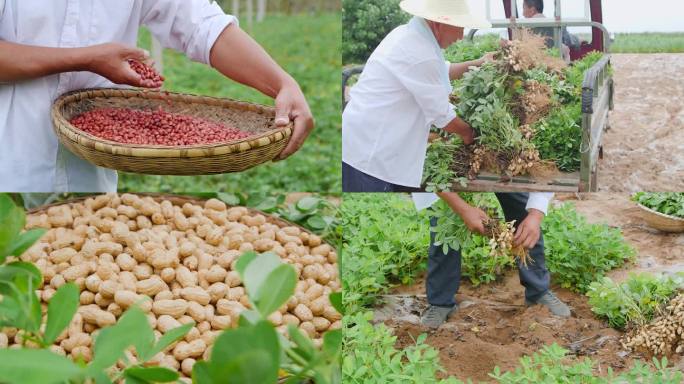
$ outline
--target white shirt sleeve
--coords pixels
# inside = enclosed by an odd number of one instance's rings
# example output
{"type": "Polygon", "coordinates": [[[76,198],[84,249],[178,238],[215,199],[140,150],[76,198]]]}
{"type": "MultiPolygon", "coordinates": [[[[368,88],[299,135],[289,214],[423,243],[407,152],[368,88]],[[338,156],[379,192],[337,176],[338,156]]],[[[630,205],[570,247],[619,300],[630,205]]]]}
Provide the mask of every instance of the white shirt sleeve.
{"type": "Polygon", "coordinates": [[[546,215],[547,214],[550,201],[553,199],[554,194],[547,192],[533,192],[529,194],[528,201],[526,205],[526,210],[532,209],[536,209],[542,212],[546,215]]]}
{"type": "MultiPolygon", "coordinates": [[[[526,210],[533,208],[542,212],[546,215],[548,210],[548,206],[554,195],[553,193],[539,192],[535,193],[529,193],[528,201],[526,205],[526,210]]],[[[439,198],[435,193],[412,193],[412,199],[417,211],[420,211],[433,205],[439,198]]]]}
{"type": "Polygon", "coordinates": [[[4,13],[5,2],[7,2],[4,0],[0,0],[0,19],[1,19],[4,13]]]}
{"type": "Polygon", "coordinates": [[[423,112],[428,123],[442,129],[457,116],[454,110],[454,108],[449,102],[449,90],[444,86],[443,81],[440,77],[442,69],[438,67],[444,65],[442,61],[438,60],[428,60],[414,64],[407,69],[405,73],[396,74],[399,80],[413,96],[423,112]]]}
{"type": "Polygon", "coordinates": [[[411,196],[417,211],[421,211],[422,210],[430,207],[440,199],[435,193],[428,193],[420,192],[418,193],[412,193],[411,196]]]}
{"type": "Polygon", "coordinates": [[[223,30],[231,24],[239,24],[234,16],[226,15],[217,3],[206,0],[144,0],[142,18],[142,24],[148,27],[153,35],[159,40],[164,47],[170,48],[183,52],[192,60],[207,64],[210,60],[210,52],[216,40],[223,30]]]}

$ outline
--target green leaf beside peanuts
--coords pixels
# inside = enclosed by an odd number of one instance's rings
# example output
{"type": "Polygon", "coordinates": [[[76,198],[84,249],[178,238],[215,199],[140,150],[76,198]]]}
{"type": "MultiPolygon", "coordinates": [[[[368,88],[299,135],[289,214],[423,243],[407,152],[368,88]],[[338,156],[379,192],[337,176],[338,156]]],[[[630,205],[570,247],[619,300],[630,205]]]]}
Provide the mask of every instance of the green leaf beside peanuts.
{"type": "Polygon", "coordinates": [[[200,366],[201,376],[211,378],[210,383],[231,383],[252,384],[275,383],[278,377],[278,371],[280,364],[280,345],[277,332],[268,321],[263,320],[254,325],[242,326],[224,331],[215,341],[210,361],[205,366],[200,366]]]}
{"type": "Polygon", "coordinates": [[[79,302],[79,288],[73,283],[68,283],[58,288],[48,305],[48,311],[47,322],[43,339],[43,345],[51,345],[70,323],[78,308],[79,302]]]}
{"type": "Polygon", "coordinates": [[[167,368],[161,367],[130,367],[124,371],[124,376],[128,380],[132,378],[141,380],[145,383],[149,382],[162,383],[172,382],[178,380],[179,376],[178,372],[173,371],[167,368]]]}
{"type": "Polygon", "coordinates": [[[44,349],[0,349],[0,382],[10,384],[43,383],[43,384],[62,383],[78,378],[83,373],[82,369],[68,358],[55,354],[48,350],[44,349]]]}

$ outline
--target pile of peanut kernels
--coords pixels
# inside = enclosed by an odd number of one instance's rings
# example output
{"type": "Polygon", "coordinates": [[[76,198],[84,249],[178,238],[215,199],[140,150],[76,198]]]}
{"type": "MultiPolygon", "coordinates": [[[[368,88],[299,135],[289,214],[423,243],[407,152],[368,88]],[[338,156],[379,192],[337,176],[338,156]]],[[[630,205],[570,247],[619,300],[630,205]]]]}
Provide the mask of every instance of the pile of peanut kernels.
{"type": "Polygon", "coordinates": [[[680,354],[684,353],[684,294],[679,294],[671,300],[664,309],[663,313],[656,317],[648,324],[635,330],[626,336],[623,341],[623,346],[632,350],[649,353],[658,356],[669,355],[673,352],[680,354]]]}
{"type": "MultiPolygon", "coordinates": [[[[273,252],[295,267],[299,278],[294,296],[268,319],[284,334],[288,323],[296,325],[320,345],[324,331],[341,327],[341,317],[329,303],[328,294],[340,290],[336,251],[318,237],[295,226],[282,227],[268,221],[264,215],[252,213],[245,207],[230,207],[214,198],[201,205],[188,203],[181,206],[131,194],[94,196],[82,202],[50,207],[45,214],[28,215],[26,228],[48,228],[48,233],[22,256],[22,260],[35,263],[44,276],[44,286],[38,291],[45,315],[46,305],[59,287],[67,282],[74,282],[80,289],[80,307],[68,329],[58,338],[52,350],[60,354],[89,361],[92,357],[93,333],[103,327],[113,325],[122,312],[135,303],[145,311],[157,338],[169,330],[193,321],[195,325],[183,339],[155,357],[152,363],[178,370],[189,377],[195,361],[208,358],[214,340],[222,330],[237,326],[240,312],[251,307],[235,266],[238,257],[245,251],[273,252]]],[[[19,347],[22,343],[22,333],[6,327],[0,335],[0,347],[19,347]]],[[[133,353],[127,352],[129,359],[135,361],[133,353]]]]}

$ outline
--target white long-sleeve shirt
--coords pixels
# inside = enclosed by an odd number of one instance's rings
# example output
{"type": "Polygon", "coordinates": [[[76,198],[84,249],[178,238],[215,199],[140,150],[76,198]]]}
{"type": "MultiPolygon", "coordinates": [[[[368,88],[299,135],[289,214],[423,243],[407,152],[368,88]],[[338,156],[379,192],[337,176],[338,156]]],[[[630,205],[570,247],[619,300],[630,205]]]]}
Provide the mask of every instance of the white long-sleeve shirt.
{"type": "MultiPolygon", "coordinates": [[[[555,194],[547,192],[535,192],[529,193],[529,197],[526,206],[526,210],[532,209],[536,209],[542,212],[546,215],[548,211],[549,204],[555,194]]],[[[412,198],[418,211],[428,208],[438,201],[439,197],[433,193],[412,193],[412,198]]]]}
{"type": "Polygon", "coordinates": [[[342,158],[344,162],[369,175],[390,183],[412,187],[420,187],[430,126],[442,128],[456,117],[454,107],[448,102],[452,89],[448,73],[449,66],[436,39],[424,19],[414,17],[409,23],[398,27],[386,36],[370,57],[358,82],[351,90],[349,103],[343,112],[342,133],[343,139],[342,158]]]}
{"type": "MultiPolygon", "coordinates": [[[[0,0],[0,40],[25,45],[70,48],[113,42],[136,46],[139,26],[145,25],[163,46],[183,52],[192,60],[208,64],[211,48],[222,31],[232,23],[238,23],[235,17],[225,14],[217,4],[206,0],[0,0]]],[[[116,192],[117,176],[115,171],[97,167],[77,157],[59,144],[50,119],[50,109],[54,100],[63,93],[77,89],[116,86],[105,78],[90,72],[68,72],[11,84],[0,84],[0,191],[13,192],[116,192]]]]}

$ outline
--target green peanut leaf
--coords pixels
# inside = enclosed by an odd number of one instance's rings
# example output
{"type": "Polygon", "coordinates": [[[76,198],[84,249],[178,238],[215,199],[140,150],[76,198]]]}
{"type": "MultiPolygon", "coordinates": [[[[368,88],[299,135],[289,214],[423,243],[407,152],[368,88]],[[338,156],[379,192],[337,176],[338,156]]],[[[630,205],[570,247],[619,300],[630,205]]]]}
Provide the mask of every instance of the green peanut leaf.
{"type": "Polygon", "coordinates": [[[323,350],[328,356],[333,357],[337,356],[341,353],[342,343],[342,331],[338,329],[326,332],[323,337],[323,350]]]}
{"type": "Polygon", "coordinates": [[[143,354],[141,358],[144,362],[148,360],[158,353],[162,351],[175,342],[183,338],[196,324],[192,322],[170,330],[163,335],[154,346],[151,350],[143,354]]]}
{"type": "Polygon", "coordinates": [[[297,278],[295,269],[290,265],[282,264],[268,274],[264,284],[268,284],[268,289],[261,288],[253,299],[258,310],[265,318],[282,306],[294,294],[297,278]]]}
{"type": "Polygon", "coordinates": [[[145,382],[161,382],[163,383],[175,381],[180,377],[178,373],[167,368],[159,367],[132,367],[125,370],[124,373],[125,377],[139,379],[145,382]]]}
{"type": "Polygon", "coordinates": [[[306,336],[305,336],[301,330],[295,326],[289,323],[288,327],[288,333],[291,339],[295,345],[294,352],[300,355],[305,361],[311,360],[315,353],[316,352],[315,347],[310,339],[306,336]]]}
{"type": "Polygon", "coordinates": [[[247,267],[258,255],[255,251],[249,251],[242,254],[236,263],[236,269],[240,275],[241,278],[245,277],[244,276],[245,271],[247,267]]]}
{"type": "Polygon", "coordinates": [[[262,289],[270,293],[272,292],[266,280],[270,273],[283,264],[280,257],[270,252],[257,255],[246,267],[241,277],[243,281],[248,294],[251,299],[258,298],[262,295],[262,289]]]}
{"type": "Polygon", "coordinates": [[[344,308],[342,302],[342,292],[334,292],[329,295],[329,300],[331,304],[335,309],[340,314],[344,315],[344,308]]]}
{"type": "Polygon", "coordinates": [[[41,384],[62,383],[76,378],[82,374],[82,369],[66,357],[55,354],[48,350],[40,349],[0,349],[0,382],[10,384],[41,384]]]}
{"type": "Polygon", "coordinates": [[[8,194],[0,194],[0,263],[4,262],[5,258],[10,255],[9,250],[14,247],[13,244],[15,239],[23,228],[25,224],[25,215],[24,210],[16,206],[8,194]]]}
{"type": "Polygon", "coordinates": [[[276,383],[278,376],[278,371],[280,364],[280,346],[277,332],[268,321],[262,321],[253,326],[242,326],[238,328],[225,331],[216,339],[212,353],[212,358],[208,367],[209,373],[215,382],[226,383],[240,383],[249,384],[276,383]]]}
{"type": "Polygon", "coordinates": [[[79,302],[79,288],[73,283],[69,283],[60,287],[56,292],[50,301],[48,307],[48,311],[47,322],[43,340],[45,345],[51,345],[70,323],[78,308],[79,302]]]}
{"type": "Polygon", "coordinates": [[[199,361],[193,366],[192,377],[193,383],[210,384],[214,383],[213,377],[212,379],[209,363],[206,361],[199,361]]]}
{"type": "Polygon", "coordinates": [[[21,234],[15,239],[7,252],[8,255],[20,256],[37,241],[48,231],[42,228],[35,228],[25,232],[21,234]]]}
{"type": "Polygon", "coordinates": [[[320,198],[310,196],[306,196],[299,200],[296,204],[296,208],[300,210],[305,212],[309,212],[315,210],[318,206],[320,204],[321,200],[320,198]]]}
{"type": "Polygon", "coordinates": [[[150,327],[146,317],[142,311],[136,307],[132,307],[123,314],[116,325],[102,329],[95,340],[93,361],[89,365],[89,372],[96,372],[114,365],[123,355],[124,350],[131,346],[136,346],[141,343],[149,340],[150,331],[150,327]]]}

